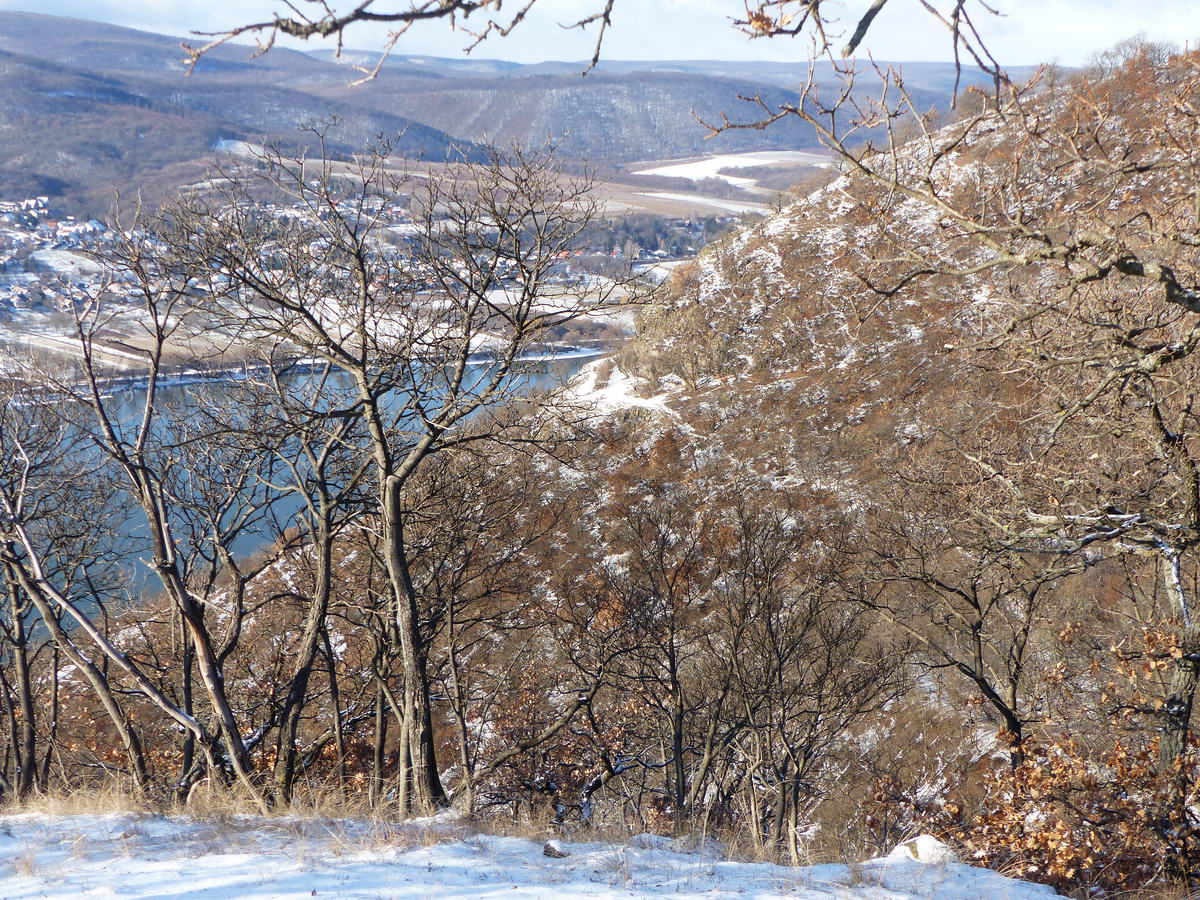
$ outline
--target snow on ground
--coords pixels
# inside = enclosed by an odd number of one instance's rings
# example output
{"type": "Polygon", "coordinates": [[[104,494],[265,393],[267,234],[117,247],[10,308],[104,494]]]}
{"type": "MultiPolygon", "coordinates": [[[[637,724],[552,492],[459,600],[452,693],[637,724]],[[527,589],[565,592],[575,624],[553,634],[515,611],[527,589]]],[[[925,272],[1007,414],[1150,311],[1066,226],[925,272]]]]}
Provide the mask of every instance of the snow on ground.
{"type": "Polygon", "coordinates": [[[213,144],[213,151],[240,156],[261,156],[266,149],[261,145],[239,140],[221,139],[213,144]]]}
{"type": "Polygon", "coordinates": [[[699,180],[710,177],[720,178],[731,184],[739,186],[753,186],[757,181],[750,177],[722,175],[720,169],[750,167],[780,164],[829,166],[831,162],[828,156],[801,151],[755,151],[743,153],[716,155],[704,158],[665,162],[652,167],[637,170],[633,174],[678,177],[699,180]]]}
{"type": "Polygon", "coordinates": [[[84,275],[98,274],[103,271],[102,266],[92,259],[82,254],[68,250],[56,249],[44,249],[35,251],[29,255],[32,260],[51,269],[60,274],[69,277],[78,277],[84,275]]]}
{"type": "Polygon", "coordinates": [[[0,817],[0,897],[10,900],[123,897],[138,900],[242,900],[298,900],[311,897],[353,900],[418,900],[422,898],[612,900],[618,898],[673,897],[681,900],[788,897],[804,900],[912,900],[917,897],[950,900],[1047,900],[1054,891],[958,863],[931,837],[903,845],[887,857],[854,866],[830,864],[797,868],[724,860],[710,853],[688,852],[666,837],[639,834],[623,845],[555,842],[570,855],[560,859],[545,856],[542,843],[516,838],[473,835],[444,817],[392,827],[348,821],[238,817],[217,822],[126,813],[76,816],[13,815],[0,817]]]}
{"type": "Polygon", "coordinates": [[[645,275],[656,283],[661,283],[667,280],[675,269],[692,262],[695,257],[689,257],[680,259],[661,260],[634,264],[634,271],[639,274],[645,275]]]}
{"type": "Polygon", "coordinates": [[[566,399],[572,402],[591,407],[601,414],[621,409],[634,408],[644,408],[672,416],[678,416],[665,402],[665,394],[649,398],[638,395],[638,389],[644,384],[644,380],[626,374],[609,359],[602,359],[585,364],[565,388],[566,399]]]}

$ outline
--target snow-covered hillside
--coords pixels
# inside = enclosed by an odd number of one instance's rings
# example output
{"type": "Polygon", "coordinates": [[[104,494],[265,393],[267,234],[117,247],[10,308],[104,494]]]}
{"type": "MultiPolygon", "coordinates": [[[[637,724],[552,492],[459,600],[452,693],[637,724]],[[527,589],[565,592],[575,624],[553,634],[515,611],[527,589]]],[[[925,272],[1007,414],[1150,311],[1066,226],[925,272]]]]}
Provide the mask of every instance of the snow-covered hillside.
{"type": "Polygon", "coordinates": [[[186,818],[111,814],[69,816],[13,815],[0,818],[0,894],[6,900],[100,897],[289,900],[293,898],[531,898],[727,897],[860,898],[874,900],[917,898],[1028,900],[1057,896],[1050,888],[1021,882],[947,859],[945,849],[930,837],[903,844],[887,857],[854,866],[828,864],[798,868],[723,860],[713,852],[687,851],[668,838],[639,834],[624,844],[560,843],[568,857],[545,856],[542,844],[519,838],[474,835],[444,818],[391,827],[341,820],[235,818],[217,823],[186,818]]]}

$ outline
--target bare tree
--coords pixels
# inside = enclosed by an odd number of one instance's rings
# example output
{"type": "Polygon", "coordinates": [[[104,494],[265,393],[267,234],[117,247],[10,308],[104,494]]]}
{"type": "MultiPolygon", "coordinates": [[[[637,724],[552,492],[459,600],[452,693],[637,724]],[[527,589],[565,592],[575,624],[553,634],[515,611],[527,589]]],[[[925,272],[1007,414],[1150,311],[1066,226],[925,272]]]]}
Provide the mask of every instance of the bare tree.
{"type": "Polygon", "coordinates": [[[1015,498],[978,465],[983,443],[995,454],[999,445],[992,430],[980,422],[981,434],[968,439],[943,438],[940,450],[927,445],[889,470],[889,481],[877,503],[863,546],[852,552],[860,561],[858,580],[852,589],[858,601],[887,620],[921,649],[921,666],[930,672],[948,671],[966,680],[969,689],[997,723],[1013,767],[1022,764],[1027,726],[1047,718],[1046,679],[1055,662],[1053,648],[1070,606],[1071,580],[1100,560],[1084,559],[1021,539],[1025,522],[1007,520],[1015,498]]]}
{"type": "MultiPolygon", "coordinates": [[[[142,742],[101,661],[94,659],[62,622],[62,617],[82,619],[99,639],[101,654],[113,648],[92,619],[103,615],[113,595],[110,577],[114,551],[94,523],[108,512],[103,477],[79,430],[64,421],[55,405],[61,398],[46,399],[38,384],[11,383],[0,421],[0,450],[3,454],[3,475],[0,481],[0,508],[4,511],[0,554],[4,567],[4,582],[13,617],[6,625],[17,674],[16,688],[23,710],[23,726],[18,753],[22,768],[14,784],[19,795],[34,785],[36,766],[34,755],[37,716],[32,704],[30,653],[34,646],[28,628],[43,627],[57,649],[83,675],[113,725],[128,756],[135,785],[147,787],[148,771],[142,742]]],[[[58,670],[50,672],[57,698],[58,670]]],[[[108,519],[116,526],[121,520],[117,510],[108,519]]]]}
{"type": "Polygon", "coordinates": [[[516,362],[560,326],[609,304],[617,296],[618,284],[602,289],[553,278],[554,269],[600,212],[588,180],[566,174],[548,151],[453,164],[412,175],[392,169],[385,146],[348,164],[269,157],[251,180],[238,179],[212,199],[191,198],[172,213],[166,240],[191,271],[205,270],[210,299],[205,308],[254,348],[287,348],[293,359],[315,358],[339,373],[343,405],[309,408],[316,420],[354,419],[376,493],[373,510],[380,533],[380,548],[391,585],[404,674],[404,717],[412,729],[413,799],[418,808],[446,802],[438,768],[431,706],[430,641],[422,626],[423,596],[414,574],[409,533],[417,521],[405,502],[408,484],[431,456],[491,441],[536,441],[544,411],[531,404],[522,418],[500,412],[505,400],[519,396],[516,362]],[[416,211],[413,237],[398,250],[383,241],[387,213],[403,198],[416,211]],[[288,200],[290,211],[281,215],[251,191],[288,200]]]}

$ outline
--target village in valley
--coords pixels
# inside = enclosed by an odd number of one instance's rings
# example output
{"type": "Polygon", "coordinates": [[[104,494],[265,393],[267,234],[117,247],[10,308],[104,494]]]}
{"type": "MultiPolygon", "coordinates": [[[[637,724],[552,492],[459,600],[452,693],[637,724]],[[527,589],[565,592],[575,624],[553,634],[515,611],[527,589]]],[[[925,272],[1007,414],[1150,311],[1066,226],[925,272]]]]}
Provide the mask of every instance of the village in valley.
{"type": "MultiPolygon", "coordinates": [[[[93,337],[96,351],[115,373],[140,366],[140,290],[127,273],[108,271],[97,259],[116,236],[100,221],[63,213],[45,196],[0,200],[0,345],[22,355],[31,352],[46,359],[70,362],[79,350],[74,338],[75,314],[86,301],[99,300],[104,304],[107,325],[93,337]]],[[[730,215],[701,218],[673,218],[643,215],[616,219],[589,232],[579,246],[563,254],[548,282],[574,288],[590,283],[601,289],[614,278],[634,274],[650,282],[664,280],[674,266],[693,257],[714,235],[734,226],[740,218],[730,215]]],[[[435,278],[406,250],[419,229],[404,204],[379,202],[371,212],[382,217],[383,253],[404,261],[408,289],[435,291],[435,278]]],[[[221,368],[241,358],[234,337],[224,342],[212,333],[211,322],[181,327],[171,361],[175,366],[216,365],[221,368]]],[[[281,220],[303,220],[313,213],[297,205],[267,204],[267,211],[281,220]]],[[[498,262],[496,290],[502,290],[519,275],[510,261],[498,262]]],[[[592,337],[600,341],[633,327],[627,315],[592,337]]]]}
{"type": "Polygon", "coordinates": [[[81,221],[74,216],[56,214],[46,196],[16,200],[0,199],[0,313],[57,306],[61,296],[61,280],[64,276],[71,282],[81,286],[91,285],[100,268],[81,253],[103,236],[106,230],[100,221],[93,219],[81,221]]]}

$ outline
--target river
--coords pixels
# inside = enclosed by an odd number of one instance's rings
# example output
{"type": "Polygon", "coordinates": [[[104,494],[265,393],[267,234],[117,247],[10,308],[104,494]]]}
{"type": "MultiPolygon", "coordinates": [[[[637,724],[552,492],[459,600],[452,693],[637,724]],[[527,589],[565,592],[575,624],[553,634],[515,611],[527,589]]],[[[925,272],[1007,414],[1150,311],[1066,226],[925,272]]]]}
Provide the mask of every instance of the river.
{"type": "MultiPolygon", "coordinates": [[[[105,552],[113,558],[110,580],[132,599],[158,589],[158,583],[144,561],[148,559],[148,545],[144,523],[132,504],[121,478],[113,476],[106,505],[105,552]]],[[[162,411],[160,436],[172,441],[185,439],[192,422],[206,418],[211,422],[214,411],[227,410],[231,420],[236,419],[238,398],[245,387],[238,378],[185,375],[166,380],[159,388],[157,408],[162,411]]],[[[533,394],[552,389],[569,380],[588,362],[603,354],[599,351],[584,351],[522,360],[522,373],[513,377],[513,385],[521,394],[533,394]]],[[[303,502],[299,497],[273,496],[270,519],[242,531],[230,546],[236,558],[247,559],[273,542],[281,531],[292,523],[303,502]]],[[[145,400],[145,387],[140,385],[112,385],[107,399],[108,411],[119,426],[131,433],[138,423],[145,400]]],[[[287,377],[297,386],[319,377],[310,370],[301,369],[287,377]]],[[[482,378],[490,364],[483,360],[473,367],[482,378]]],[[[176,537],[186,546],[185,528],[176,537]]],[[[195,423],[196,432],[203,431],[204,423],[195,423]]],[[[264,490],[260,484],[247,490],[264,490]]]]}

